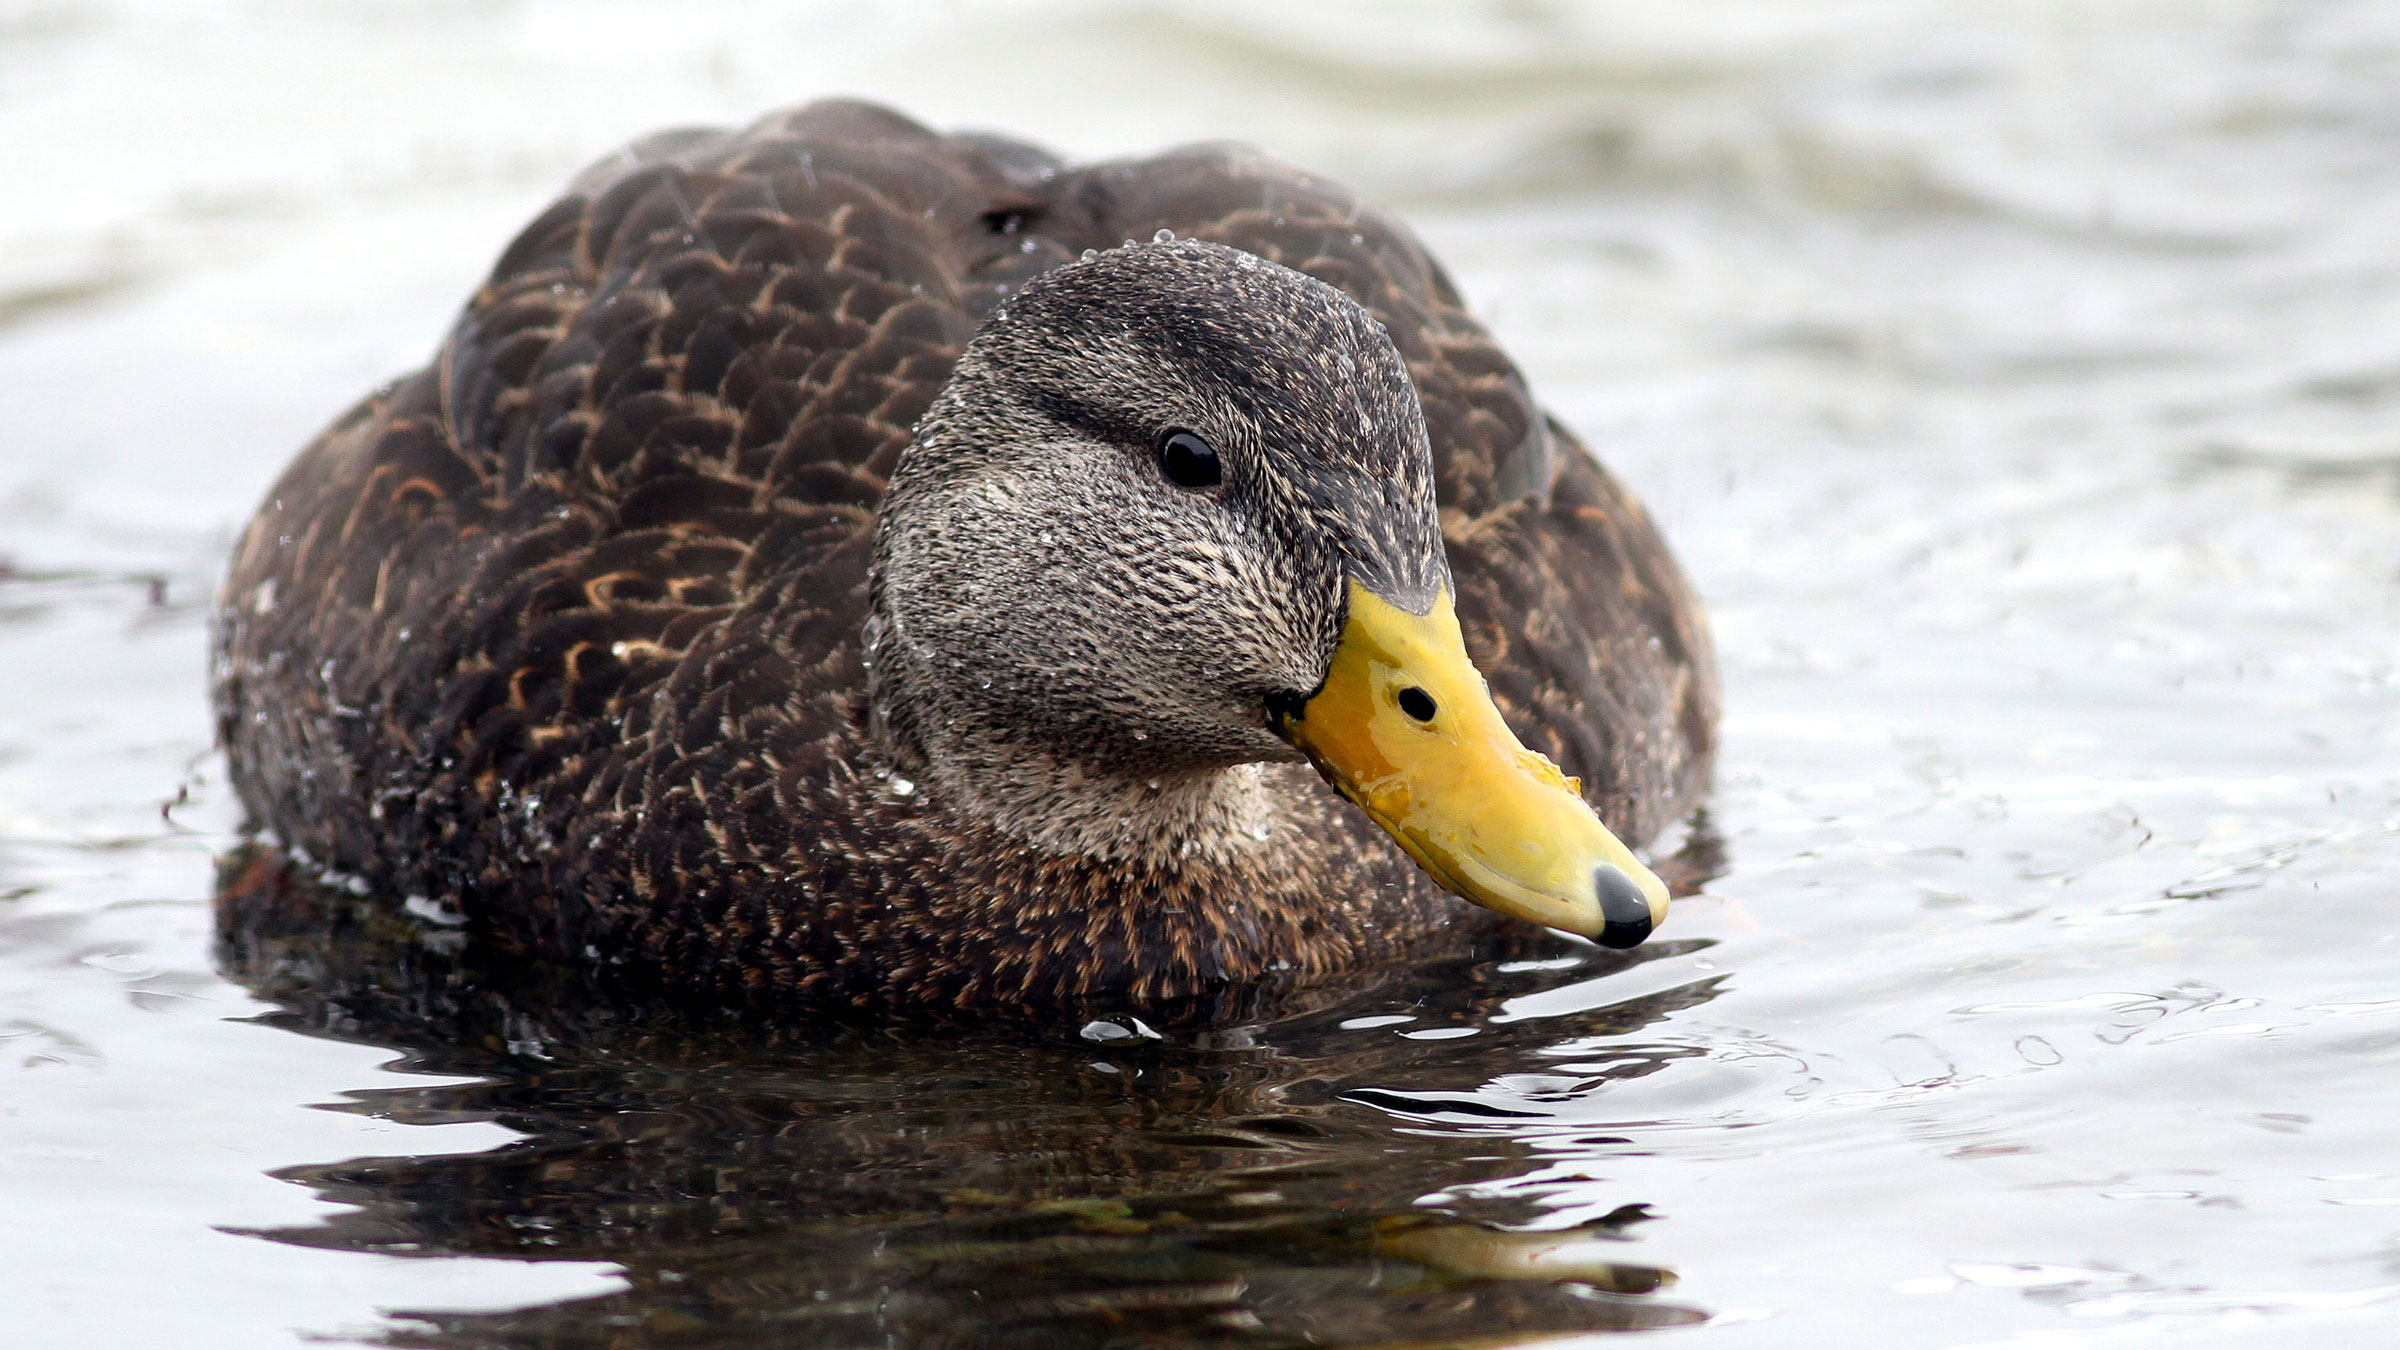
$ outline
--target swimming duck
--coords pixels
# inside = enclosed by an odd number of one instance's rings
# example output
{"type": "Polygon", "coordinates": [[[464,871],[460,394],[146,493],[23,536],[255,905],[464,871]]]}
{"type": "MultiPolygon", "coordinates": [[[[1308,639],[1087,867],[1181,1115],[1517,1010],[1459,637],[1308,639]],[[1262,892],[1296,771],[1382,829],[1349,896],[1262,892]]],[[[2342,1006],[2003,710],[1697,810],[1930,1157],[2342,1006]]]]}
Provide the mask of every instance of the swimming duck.
{"type": "Polygon", "coordinates": [[[1081,167],[994,135],[940,135],[883,108],[840,100],[776,114],[745,130],[664,132],[593,166],[508,246],[428,367],[373,393],[319,436],[277,482],[240,541],[219,600],[212,688],[233,781],[256,828],[315,869],[617,988],[708,1006],[1046,1007],[1096,998],[1170,1002],[1249,981],[1318,984],[1454,940],[1477,907],[1626,946],[1664,917],[1667,891],[1630,850],[1698,803],[1714,751],[1717,686],[1701,608],[1645,512],[1553,418],[1407,229],[1319,178],[1224,144],[1081,167]]]}

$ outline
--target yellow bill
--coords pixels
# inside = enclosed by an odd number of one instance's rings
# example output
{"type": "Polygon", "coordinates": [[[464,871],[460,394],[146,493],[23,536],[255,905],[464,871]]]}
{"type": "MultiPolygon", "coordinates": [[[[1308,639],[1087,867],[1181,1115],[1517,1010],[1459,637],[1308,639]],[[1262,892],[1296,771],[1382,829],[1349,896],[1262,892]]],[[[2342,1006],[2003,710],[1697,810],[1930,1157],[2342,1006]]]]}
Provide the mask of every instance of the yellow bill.
{"type": "Polygon", "coordinates": [[[1446,589],[1425,616],[1412,615],[1353,581],[1347,621],[1323,688],[1277,727],[1343,795],[1363,809],[1445,888],[1488,909],[1621,947],[1637,945],[1666,917],[1666,886],[1606,828],[1552,761],[1522,745],[1507,727],[1470,659],[1446,589]]]}

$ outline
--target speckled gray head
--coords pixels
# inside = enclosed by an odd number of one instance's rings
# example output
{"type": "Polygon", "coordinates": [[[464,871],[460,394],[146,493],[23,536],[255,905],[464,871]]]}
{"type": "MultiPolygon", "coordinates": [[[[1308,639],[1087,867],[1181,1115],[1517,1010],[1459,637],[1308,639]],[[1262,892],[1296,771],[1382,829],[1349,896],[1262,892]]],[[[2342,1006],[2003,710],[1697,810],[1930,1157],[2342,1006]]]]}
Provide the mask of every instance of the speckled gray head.
{"type": "Polygon", "coordinates": [[[1199,241],[1174,241],[1112,249],[1038,279],[986,326],[986,342],[1007,349],[1032,405],[1064,423],[1145,451],[1166,427],[1179,425],[1201,434],[1225,458],[1225,506],[1306,521],[1320,542],[1338,551],[1344,572],[1394,602],[1421,613],[1448,578],[1436,518],[1431,459],[1421,406],[1402,358],[1374,316],[1331,285],[1244,252],[1199,241]]]}
{"type": "Polygon", "coordinates": [[[1324,283],[1231,249],[1197,242],[1163,242],[1102,252],[1038,278],[979,330],[897,466],[879,528],[867,646],[874,718],[886,753],[943,801],[1029,843],[1079,857],[1217,857],[1264,837],[1268,800],[1238,765],[1304,756],[1445,887],[1498,911],[1630,946],[1665,914],[1666,889],[1603,825],[1557,768],[1516,741],[1467,655],[1451,601],[1422,410],[1399,353],[1366,310],[1324,283]]]}
{"type": "Polygon", "coordinates": [[[1338,637],[1350,579],[1419,614],[1447,584],[1422,410],[1400,355],[1369,312],[1329,285],[1234,249],[1193,240],[1111,248],[1036,278],[982,326],[897,467],[878,538],[871,645],[877,709],[904,748],[922,748],[930,705],[1051,745],[1067,734],[1092,763],[1146,773],[1293,756],[1269,726],[1270,701],[1305,696],[1321,683],[1338,637]],[[1179,432],[1195,436],[1214,468],[1170,464],[1166,443],[1179,432]]]}

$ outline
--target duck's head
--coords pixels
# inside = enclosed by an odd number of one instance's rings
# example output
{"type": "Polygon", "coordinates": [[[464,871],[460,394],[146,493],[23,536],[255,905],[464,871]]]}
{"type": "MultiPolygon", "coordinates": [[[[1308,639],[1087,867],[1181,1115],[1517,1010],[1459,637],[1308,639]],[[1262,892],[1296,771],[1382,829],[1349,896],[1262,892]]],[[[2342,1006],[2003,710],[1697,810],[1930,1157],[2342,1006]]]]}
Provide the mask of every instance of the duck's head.
{"type": "Polygon", "coordinates": [[[1666,888],[1611,834],[1558,769],[1511,734],[1466,653],[1452,604],[1424,418],[1403,360],[1375,318],[1330,285],[1232,249],[1191,240],[1112,248],[1036,278],[983,324],[897,466],[879,525],[869,637],[870,697],[880,736],[901,770],[1022,838],[1105,857],[1252,847],[1274,824],[1246,816],[1245,765],[1304,757],[1450,891],[1500,912],[1630,947],[1665,916],[1666,888]]]}

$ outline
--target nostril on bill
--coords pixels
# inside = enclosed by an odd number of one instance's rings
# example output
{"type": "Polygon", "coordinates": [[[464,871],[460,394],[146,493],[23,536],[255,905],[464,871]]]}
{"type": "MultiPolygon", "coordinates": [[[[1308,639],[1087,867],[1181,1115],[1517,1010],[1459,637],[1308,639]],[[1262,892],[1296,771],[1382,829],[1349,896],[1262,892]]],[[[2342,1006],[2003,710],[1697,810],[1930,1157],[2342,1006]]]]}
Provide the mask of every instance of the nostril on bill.
{"type": "Polygon", "coordinates": [[[1612,948],[1628,948],[1638,945],[1652,932],[1653,922],[1648,901],[1632,880],[1616,868],[1603,864],[1595,867],[1593,877],[1604,923],[1598,939],[1601,945],[1612,948]]]}

